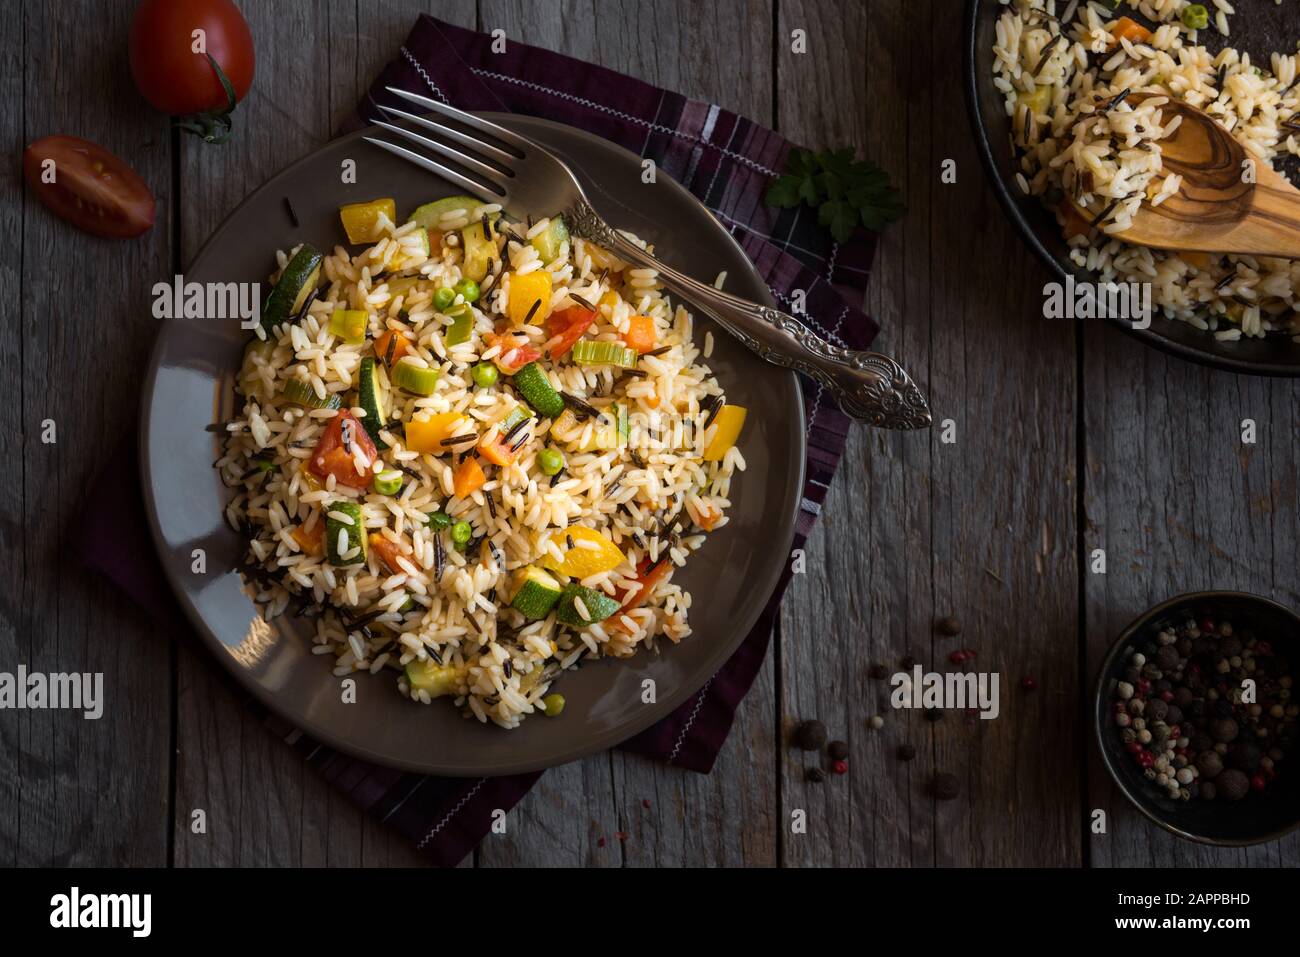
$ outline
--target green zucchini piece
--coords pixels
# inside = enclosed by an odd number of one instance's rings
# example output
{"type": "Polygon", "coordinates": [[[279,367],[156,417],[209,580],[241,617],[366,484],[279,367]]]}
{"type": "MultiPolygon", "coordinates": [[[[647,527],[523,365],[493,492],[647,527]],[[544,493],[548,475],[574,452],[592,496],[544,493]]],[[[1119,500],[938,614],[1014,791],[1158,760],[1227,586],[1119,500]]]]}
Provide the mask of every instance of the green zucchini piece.
{"type": "Polygon", "coordinates": [[[325,519],[326,523],[325,542],[328,562],[333,565],[343,567],[364,563],[367,556],[367,537],[362,522],[361,508],[359,504],[351,501],[338,501],[327,505],[325,519]],[[346,516],[352,520],[351,524],[332,517],[329,513],[338,513],[346,516]],[[360,546],[359,550],[350,559],[342,557],[360,546]],[[343,540],[343,550],[339,549],[341,533],[346,536],[343,540]]]}
{"type": "Polygon", "coordinates": [[[337,409],[341,407],[341,400],[337,393],[327,393],[326,400],[321,400],[310,384],[297,379],[290,379],[283,386],[282,393],[286,399],[296,404],[313,409],[337,409]]]}
{"type": "Polygon", "coordinates": [[[526,365],[513,375],[513,380],[516,388],[528,404],[544,417],[553,418],[559,416],[564,409],[564,401],[551,385],[544,372],[535,361],[526,365]]]}
{"type": "Polygon", "coordinates": [[[397,277],[387,280],[387,286],[390,296],[394,298],[400,295],[407,295],[422,277],[418,276],[411,276],[407,277],[397,277]]]}
{"type": "Polygon", "coordinates": [[[390,381],[394,386],[421,396],[428,396],[434,393],[439,376],[439,370],[431,368],[419,366],[403,358],[395,364],[390,373],[390,381]]]}
{"type": "Polygon", "coordinates": [[[499,431],[502,436],[506,435],[517,425],[522,421],[534,415],[533,410],[521,402],[513,408],[501,422],[499,427],[499,431]]]}
{"type": "Polygon", "coordinates": [[[367,413],[360,420],[363,427],[378,449],[383,450],[389,447],[381,438],[378,432],[385,427],[386,418],[380,390],[376,359],[372,357],[364,357],[360,363],[358,379],[358,405],[367,413]]]}
{"type": "Polygon", "coordinates": [[[431,698],[455,694],[462,676],[461,669],[453,665],[440,665],[430,659],[421,661],[417,659],[408,663],[405,668],[408,685],[414,691],[427,691],[431,698]]]}
{"type": "Polygon", "coordinates": [[[498,254],[494,231],[489,222],[489,235],[485,235],[482,220],[470,224],[461,231],[464,254],[461,270],[463,276],[476,282],[484,280],[494,260],[498,254]]]}
{"type": "Polygon", "coordinates": [[[308,296],[315,288],[319,278],[323,259],[322,253],[310,244],[304,243],[286,265],[279,280],[268,295],[262,310],[261,321],[262,327],[268,331],[290,320],[300,311],[308,296]]]}
{"type": "Polygon", "coordinates": [[[569,240],[569,232],[563,218],[557,215],[550,220],[546,229],[531,239],[530,243],[538,253],[544,265],[554,261],[561,253],[563,244],[569,240]]]}
{"type": "Polygon", "coordinates": [[[615,613],[621,606],[619,602],[599,591],[570,582],[562,591],[556,606],[557,621],[563,624],[580,628],[603,621],[615,613]],[[574,600],[579,598],[591,617],[586,619],[580,614],[574,600]]]}
{"type": "Polygon", "coordinates": [[[614,403],[602,412],[592,433],[591,440],[582,447],[582,451],[602,450],[607,451],[625,447],[629,438],[629,420],[627,408],[621,404],[614,403]]]}
{"type": "Polygon", "coordinates": [[[527,620],[534,621],[545,618],[560,598],[562,591],[558,582],[546,571],[536,566],[530,565],[516,572],[514,577],[515,591],[510,605],[522,613],[527,620]]]}
{"type": "Polygon", "coordinates": [[[623,368],[632,368],[636,366],[638,355],[636,351],[621,343],[610,341],[601,341],[582,339],[572,345],[572,357],[575,362],[582,365],[595,365],[608,364],[623,368]]]}
{"type": "Polygon", "coordinates": [[[469,340],[474,324],[474,316],[471,308],[468,304],[462,303],[453,307],[445,314],[453,319],[444,336],[445,343],[449,346],[461,344],[469,340]]]}
{"type": "MultiPolygon", "coordinates": [[[[419,206],[408,219],[429,230],[439,230],[439,224],[442,216],[461,208],[467,217],[478,207],[484,205],[480,199],[465,195],[456,195],[427,203],[419,206]]],[[[494,220],[501,214],[497,213],[489,217],[494,220]]]]}

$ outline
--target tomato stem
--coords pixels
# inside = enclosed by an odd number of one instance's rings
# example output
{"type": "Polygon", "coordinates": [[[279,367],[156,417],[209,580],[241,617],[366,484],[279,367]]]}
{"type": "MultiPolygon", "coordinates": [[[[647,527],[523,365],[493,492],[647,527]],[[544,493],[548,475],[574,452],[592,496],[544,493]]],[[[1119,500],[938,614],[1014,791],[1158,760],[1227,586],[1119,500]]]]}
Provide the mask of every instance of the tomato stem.
{"type": "Polygon", "coordinates": [[[223,144],[229,139],[233,131],[233,125],[230,114],[236,109],[237,101],[233,85],[211,53],[206,53],[207,58],[226,94],[227,104],[224,110],[199,112],[175,118],[175,123],[180,129],[198,136],[208,143],[223,144]]]}

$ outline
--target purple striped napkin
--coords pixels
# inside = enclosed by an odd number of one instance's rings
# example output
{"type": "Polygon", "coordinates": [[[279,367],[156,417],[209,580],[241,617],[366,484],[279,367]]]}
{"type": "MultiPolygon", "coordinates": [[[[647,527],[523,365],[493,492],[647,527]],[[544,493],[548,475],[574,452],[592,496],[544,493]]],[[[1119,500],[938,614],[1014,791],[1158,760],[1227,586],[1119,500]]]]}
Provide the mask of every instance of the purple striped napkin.
{"type": "MultiPolygon", "coordinates": [[[[422,15],[349,124],[353,129],[378,116],[377,102],[404,106],[383,88],[392,86],[431,96],[465,109],[526,113],[555,120],[598,134],[649,159],[700,198],[741,244],[778,301],[790,306],[793,290],[806,291],[806,322],[838,345],[866,349],[878,330],[874,322],[847,300],[836,285],[860,292],[865,285],[874,249],[870,236],[862,232],[846,245],[834,244],[808,215],[765,207],[761,196],[792,146],[777,134],[731,112],[559,54],[511,41],[503,53],[493,53],[491,37],[422,15]]],[[[386,769],[337,753],[269,714],[264,722],[300,752],[308,762],[363,809],[400,830],[436,864],[454,865],[473,849],[490,828],[492,810],[512,808],[540,777],[539,773],[480,779],[436,778],[386,769]]],[[[620,747],[699,773],[710,771],[732,725],[735,711],[761,668],[790,572],[788,567],[757,624],[735,654],[707,684],[674,713],[620,747]]],[[[148,538],[139,489],[134,482],[136,456],[129,442],[104,472],[96,498],[100,506],[86,514],[85,559],[165,622],[181,621],[148,538]]],[[[804,381],[809,446],[806,483],[793,546],[801,548],[811,530],[844,447],[849,422],[815,383],[804,381]]]]}

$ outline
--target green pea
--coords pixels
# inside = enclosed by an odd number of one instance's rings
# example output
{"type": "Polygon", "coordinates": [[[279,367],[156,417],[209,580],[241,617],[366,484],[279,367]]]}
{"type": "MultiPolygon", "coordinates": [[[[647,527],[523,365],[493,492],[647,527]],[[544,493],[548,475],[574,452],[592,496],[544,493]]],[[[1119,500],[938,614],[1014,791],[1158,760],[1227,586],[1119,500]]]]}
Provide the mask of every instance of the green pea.
{"type": "Polygon", "coordinates": [[[476,385],[483,388],[489,388],[497,382],[499,374],[497,367],[492,362],[480,362],[473,367],[472,372],[472,378],[476,385]]]}
{"type": "Polygon", "coordinates": [[[1209,24],[1209,13],[1205,5],[1199,4],[1190,4],[1182,10],[1180,16],[1182,22],[1188,29],[1197,30],[1206,28],[1209,24]]]}
{"type": "Polygon", "coordinates": [[[561,452],[556,449],[548,447],[538,452],[538,465],[544,475],[553,476],[559,473],[564,467],[565,461],[561,452]]]}
{"type": "Polygon", "coordinates": [[[545,696],[542,700],[543,711],[546,716],[551,717],[556,717],[560,715],[564,709],[565,705],[565,699],[563,695],[558,693],[553,693],[545,696]]]}
{"type": "Polygon", "coordinates": [[[447,528],[452,524],[452,520],[450,516],[441,511],[427,513],[428,525],[439,530],[447,528]]]}
{"type": "Polygon", "coordinates": [[[383,495],[397,495],[403,485],[401,472],[393,470],[382,472],[374,476],[372,486],[375,493],[383,495]]]}
{"type": "Polygon", "coordinates": [[[444,312],[451,306],[455,299],[456,294],[451,287],[440,287],[435,292],[433,296],[433,305],[436,311],[440,312],[444,312]]]}
{"type": "Polygon", "coordinates": [[[451,526],[451,535],[453,543],[458,546],[462,546],[468,543],[472,536],[472,528],[470,524],[464,521],[460,521],[451,526]]]}
{"type": "Polygon", "coordinates": [[[471,279],[464,278],[454,286],[454,290],[455,294],[462,296],[466,302],[472,303],[478,301],[480,294],[480,288],[477,282],[471,279]]]}

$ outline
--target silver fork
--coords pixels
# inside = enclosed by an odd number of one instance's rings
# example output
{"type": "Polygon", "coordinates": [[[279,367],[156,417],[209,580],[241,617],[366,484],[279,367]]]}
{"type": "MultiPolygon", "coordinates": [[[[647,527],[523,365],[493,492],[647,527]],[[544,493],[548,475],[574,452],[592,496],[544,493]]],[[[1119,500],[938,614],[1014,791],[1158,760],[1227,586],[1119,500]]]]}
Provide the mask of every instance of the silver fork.
{"type": "Polygon", "coordinates": [[[927,399],[898,362],[883,354],[846,349],[825,341],[789,314],[722,291],[664,264],[609,225],[594,209],[569,167],[544,147],[494,123],[426,97],[388,86],[389,92],[458,123],[462,130],[434,119],[379,105],[387,115],[439,135],[437,140],[393,123],[377,120],[374,124],[456,163],[460,170],[409,148],[371,136],[364,139],[454,183],[488,203],[500,203],[514,215],[563,216],[570,232],[600,245],[627,262],[656,270],[663,285],[701,309],[768,363],[806,373],[830,391],[846,414],[875,426],[890,429],[919,429],[932,424],[927,399]]]}

